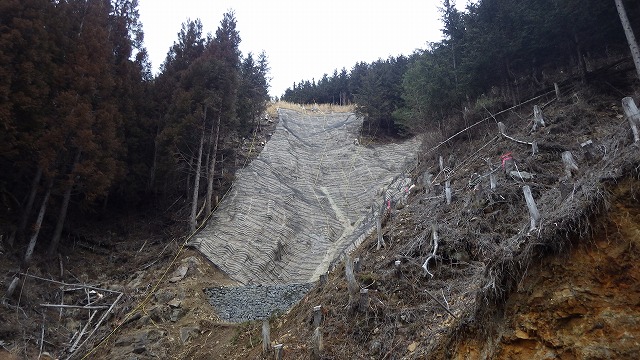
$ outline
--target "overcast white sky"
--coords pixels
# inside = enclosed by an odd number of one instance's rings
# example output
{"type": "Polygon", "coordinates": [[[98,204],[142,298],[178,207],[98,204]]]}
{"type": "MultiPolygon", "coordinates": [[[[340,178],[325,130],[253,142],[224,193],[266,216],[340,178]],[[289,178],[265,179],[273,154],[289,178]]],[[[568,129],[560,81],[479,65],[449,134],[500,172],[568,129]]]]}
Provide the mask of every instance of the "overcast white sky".
{"type": "MultiPolygon", "coordinates": [[[[171,46],[175,42],[182,23],[189,19],[201,18],[205,33],[215,33],[224,13],[230,9],[234,9],[241,40],[240,48],[243,54],[266,52],[271,69],[270,93],[273,97],[282,95],[285,89],[300,80],[320,79],[325,72],[331,75],[334,69],[350,68],[358,61],[369,62],[392,55],[410,54],[416,49],[426,47],[427,42],[439,41],[441,37],[438,7],[441,0],[268,0],[139,0],[140,17],[145,33],[145,42],[155,74],[171,46]]],[[[461,9],[467,0],[458,0],[461,9]]]]}

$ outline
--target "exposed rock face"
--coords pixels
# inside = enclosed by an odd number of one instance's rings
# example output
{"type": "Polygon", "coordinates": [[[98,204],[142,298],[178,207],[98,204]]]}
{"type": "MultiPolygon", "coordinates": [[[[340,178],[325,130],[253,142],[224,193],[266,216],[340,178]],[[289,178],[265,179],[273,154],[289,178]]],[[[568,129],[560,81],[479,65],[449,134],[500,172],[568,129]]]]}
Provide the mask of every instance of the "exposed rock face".
{"type": "Polygon", "coordinates": [[[629,183],[619,187],[616,201],[605,218],[599,221],[592,241],[584,242],[567,251],[566,255],[546,259],[531,269],[514,294],[508,299],[500,333],[489,340],[467,340],[458,346],[454,359],[479,359],[483,358],[504,359],[640,359],[640,204],[627,192],[629,183]]]}

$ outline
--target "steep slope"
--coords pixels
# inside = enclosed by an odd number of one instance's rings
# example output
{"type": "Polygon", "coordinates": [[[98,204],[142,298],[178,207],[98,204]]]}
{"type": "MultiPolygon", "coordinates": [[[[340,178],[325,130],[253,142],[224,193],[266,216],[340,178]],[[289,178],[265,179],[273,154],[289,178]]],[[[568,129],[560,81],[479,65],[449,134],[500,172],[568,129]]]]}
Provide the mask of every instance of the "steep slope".
{"type": "Polygon", "coordinates": [[[535,261],[506,303],[500,320],[491,326],[497,330],[489,336],[462,340],[448,356],[455,359],[468,359],[488,357],[496,359],[530,358],[535,359],[640,359],[640,205],[637,200],[640,183],[635,179],[628,179],[612,187],[611,207],[606,214],[593,219],[593,233],[590,240],[573,239],[571,248],[560,254],[535,261]]]}
{"type": "Polygon", "coordinates": [[[193,239],[190,243],[230,277],[243,284],[283,284],[312,282],[327,271],[332,262],[351,246],[360,242],[375,226],[375,220],[383,206],[381,194],[387,190],[386,199],[396,199],[402,196],[409,180],[402,173],[410,162],[415,164],[415,155],[420,140],[414,139],[397,144],[365,145],[354,144],[362,120],[351,113],[307,113],[281,109],[277,128],[261,153],[247,168],[239,171],[231,194],[224,199],[206,228],[193,239]]]}
{"type": "MultiPolygon", "coordinates": [[[[356,275],[362,295],[350,296],[344,278],[344,267],[336,268],[326,284],[319,284],[287,316],[272,322],[272,342],[285,344],[287,358],[309,358],[315,345],[314,331],[323,334],[322,358],[446,359],[521,358],[576,359],[637,358],[640,340],[640,290],[638,274],[639,254],[637,224],[640,152],[632,140],[630,126],[620,107],[621,96],[610,96],[598,88],[561,88],[563,96],[557,101],[552,92],[498,114],[470,121],[473,131],[461,133],[446,143],[426,143],[413,179],[425,187],[412,194],[405,208],[393,212],[383,231],[388,245],[377,251],[375,238],[368,238],[351,256],[359,258],[360,268],[356,275]],[[522,187],[529,186],[541,217],[532,228],[522,187]],[[547,126],[532,131],[533,104],[541,106],[547,126]],[[312,307],[322,305],[324,318],[319,331],[312,326],[312,307]],[[561,156],[569,150],[579,168],[567,170],[561,156]],[[453,201],[447,205],[445,193],[446,182],[450,183],[453,201]],[[506,124],[506,136],[499,133],[497,122],[506,124]],[[539,151],[533,154],[530,143],[537,142],[539,151]],[[491,175],[495,176],[496,187],[490,187],[491,175]]],[[[254,347],[253,355],[260,359],[260,349],[254,347]]],[[[260,330],[256,327],[251,333],[257,337],[260,330]]]]}

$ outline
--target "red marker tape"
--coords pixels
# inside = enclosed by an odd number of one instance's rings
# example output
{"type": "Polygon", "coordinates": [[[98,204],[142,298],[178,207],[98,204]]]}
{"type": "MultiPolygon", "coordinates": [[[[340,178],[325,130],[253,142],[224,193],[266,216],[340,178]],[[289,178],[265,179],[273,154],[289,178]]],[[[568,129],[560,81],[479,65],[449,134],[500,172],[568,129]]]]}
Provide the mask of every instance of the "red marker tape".
{"type": "Polygon", "coordinates": [[[513,159],[512,156],[512,152],[508,152],[500,157],[501,159],[503,169],[504,167],[506,162],[513,159]]]}

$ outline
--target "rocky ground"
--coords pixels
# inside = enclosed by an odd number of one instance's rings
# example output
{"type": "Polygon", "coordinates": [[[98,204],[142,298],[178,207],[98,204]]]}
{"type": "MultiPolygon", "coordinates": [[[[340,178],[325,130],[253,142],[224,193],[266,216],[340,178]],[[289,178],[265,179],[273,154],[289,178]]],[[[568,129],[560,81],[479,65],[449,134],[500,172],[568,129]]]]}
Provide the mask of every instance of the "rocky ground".
{"type": "Polygon", "coordinates": [[[238,323],[239,322],[268,319],[271,315],[286,313],[290,308],[301,300],[312,287],[315,284],[301,284],[266,285],[226,286],[222,286],[207,288],[203,290],[215,311],[222,321],[238,323]]]}

